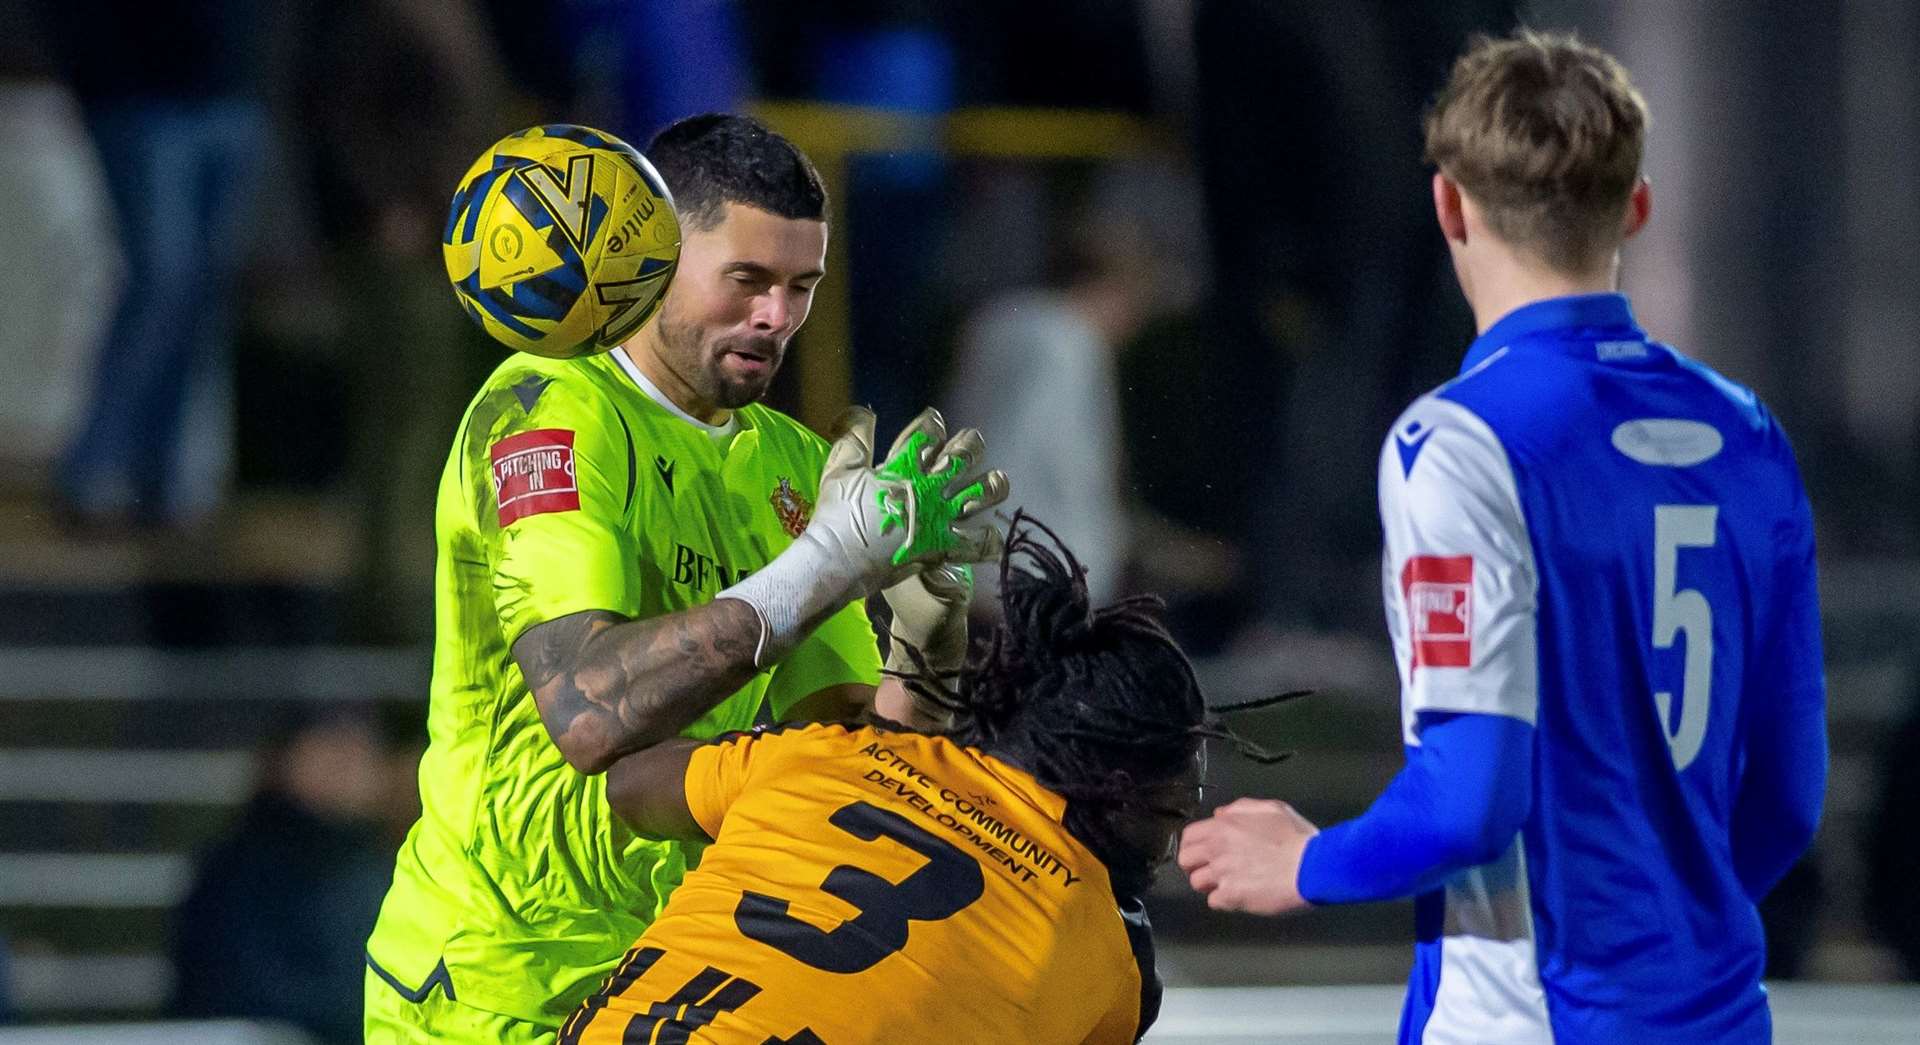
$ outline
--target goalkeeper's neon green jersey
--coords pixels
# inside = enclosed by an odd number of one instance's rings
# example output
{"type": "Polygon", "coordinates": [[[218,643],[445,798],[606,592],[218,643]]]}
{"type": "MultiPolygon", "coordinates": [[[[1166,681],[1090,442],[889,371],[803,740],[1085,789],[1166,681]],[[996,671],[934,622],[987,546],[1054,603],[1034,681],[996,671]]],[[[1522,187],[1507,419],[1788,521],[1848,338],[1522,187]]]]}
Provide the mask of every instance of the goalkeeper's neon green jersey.
{"type": "MultiPolygon", "coordinates": [[[[568,765],[551,740],[509,649],[534,624],[591,609],[645,619],[701,604],[787,547],[808,520],[826,453],[826,443],[795,421],[757,404],[737,411],[738,431],[719,437],[648,397],[612,354],[552,361],[519,353],[496,370],[469,407],[441,480],[437,506],[436,636],[427,749],[419,773],[424,811],[399,852],[395,876],[368,947],[374,972],[407,994],[441,983],[463,1004],[555,1027],[590,993],[657,913],[696,855],[677,844],[640,839],[606,807],[604,776],[584,776],[568,765]]],[[[846,683],[877,684],[880,657],[863,605],[856,602],[829,620],[792,654],[700,718],[685,733],[699,738],[753,726],[763,705],[775,719],[812,692],[846,683]]]]}

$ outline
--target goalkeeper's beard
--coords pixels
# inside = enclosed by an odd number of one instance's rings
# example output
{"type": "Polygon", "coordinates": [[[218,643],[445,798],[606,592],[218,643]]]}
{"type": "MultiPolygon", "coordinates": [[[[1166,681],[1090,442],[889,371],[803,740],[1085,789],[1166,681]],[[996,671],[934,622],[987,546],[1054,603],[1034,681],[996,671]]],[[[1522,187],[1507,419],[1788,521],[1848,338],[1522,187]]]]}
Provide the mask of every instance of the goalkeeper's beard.
{"type": "Polygon", "coordinates": [[[765,394],[784,359],[785,344],[775,338],[746,335],[722,336],[702,345],[696,326],[680,326],[663,314],[661,318],[660,337],[668,355],[685,364],[683,372],[697,395],[718,408],[732,410],[756,402],[765,394]],[[763,357],[768,362],[762,373],[733,373],[727,361],[729,354],[738,351],[763,357]]]}
{"type": "Polygon", "coordinates": [[[736,409],[754,402],[764,396],[784,359],[784,345],[770,337],[735,336],[718,339],[705,352],[705,365],[718,391],[715,402],[725,409],[736,409]],[[744,353],[766,361],[757,373],[739,373],[732,370],[729,361],[730,353],[744,353]]]}

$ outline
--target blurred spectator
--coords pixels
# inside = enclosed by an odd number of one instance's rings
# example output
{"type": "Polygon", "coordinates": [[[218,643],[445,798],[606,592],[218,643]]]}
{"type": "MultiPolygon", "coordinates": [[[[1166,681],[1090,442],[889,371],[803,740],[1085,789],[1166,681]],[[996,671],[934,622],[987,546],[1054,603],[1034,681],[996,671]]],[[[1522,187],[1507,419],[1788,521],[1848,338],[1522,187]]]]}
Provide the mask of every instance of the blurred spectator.
{"type": "Polygon", "coordinates": [[[1920,980],[1920,873],[1920,705],[1883,748],[1880,759],[1880,792],[1866,829],[1868,876],[1865,920],[1881,941],[1896,951],[1907,979],[1920,980]]]}
{"type": "MultiPolygon", "coordinates": [[[[865,147],[839,158],[840,143],[795,139],[820,162],[835,214],[836,255],[845,257],[846,272],[830,276],[848,282],[848,344],[819,346],[829,352],[848,352],[852,357],[853,399],[876,410],[883,445],[925,404],[937,377],[927,346],[939,284],[938,247],[949,221],[950,163],[932,135],[911,131],[889,141],[884,150],[865,147]]],[[[756,5],[749,21],[768,94],[925,118],[927,128],[956,105],[958,59],[950,27],[965,6],[922,0],[826,0],[808,5],[756,5]]]]}
{"type": "Polygon", "coordinates": [[[83,423],[63,462],[57,494],[74,522],[90,526],[184,526],[217,508],[231,467],[233,411],[229,350],[234,278],[246,244],[266,133],[259,50],[270,5],[234,0],[155,4],[125,0],[72,0],[47,6],[103,163],[127,266],[127,283],[99,361],[83,423]]]}
{"type": "Polygon", "coordinates": [[[516,89],[531,98],[539,111],[526,122],[570,122],[596,126],[633,143],[644,143],[669,122],[698,113],[737,110],[752,93],[755,73],[747,54],[749,26],[757,12],[738,0],[648,0],[644,4],[601,0],[559,0],[532,8],[517,0],[477,0],[484,22],[492,27],[493,42],[516,89]]]}
{"type": "Polygon", "coordinates": [[[1114,375],[1114,354],[1140,325],[1150,298],[1149,263],[1139,229],[1127,221],[1080,220],[1057,239],[1058,255],[1048,287],[1013,291],[987,303],[970,321],[957,352],[948,400],[953,424],[980,428],[986,434],[996,464],[1018,479],[1006,509],[1023,508],[1054,529],[1085,565],[1094,604],[1109,602],[1118,591],[1129,547],[1118,397],[1114,375]]]}
{"type": "Polygon", "coordinates": [[[0,326],[0,373],[7,374],[11,393],[0,407],[0,463],[10,475],[21,467],[37,477],[71,437],[86,395],[88,377],[117,293],[120,261],[100,160],[88,137],[81,109],[57,65],[37,0],[0,0],[0,226],[8,230],[8,249],[0,253],[0,287],[7,288],[8,320],[0,326]]]}
{"type": "Polygon", "coordinates": [[[1261,482],[1248,484],[1241,507],[1255,613],[1271,629],[1375,626],[1379,532],[1374,516],[1374,469],[1382,433],[1414,395],[1450,375],[1472,334],[1471,320],[1455,290],[1423,180],[1419,117],[1471,30],[1497,31],[1511,23],[1513,5],[1503,0],[1408,5],[1381,0],[1334,5],[1305,0],[1208,0],[1196,6],[1197,150],[1207,184],[1221,340],[1236,353],[1230,364],[1245,375],[1244,405],[1218,427],[1241,445],[1222,452],[1260,455],[1240,463],[1261,482]]]}
{"type": "Polygon", "coordinates": [[[407,702],[402,704],[382,703],[377,720],[384,753],[384,782],[375,814],[389,851],[397,851],[421,813],[421,800],[417,779],[420,761],[429,743],[424,703],[407,702]]]}
{"type": "MultiPolygon", "coordinates": [[[[839,205],[847,255],[855,401],[869,403],[880,416],[878,437],[887,442],[919,409],[936,383],[925,338],[932,305],[929,289],[938,285],[937,248],[949,217],[944,207],[950,162],[926,140],[895,141],[888,150],[848,157],[839,205]]],[[[884,5],[905,10],[895,19],[865,25],[845,24],[822,30],[816,46],[814,96],[829,103],[881,108],[935,118],[954,105],[954,50],[932,16],[914,14],[915,2],[884,5]]]]}
{"type": "Polygon", "coordinates": [[[338,291],[339,336],[350,389],[351,434],[345,493],[365,521],[352,619],[360,641],[420,641],[431,634],[432,541],[425,539],[446,444],[475,388],[507,351],[480,333],[453,302],[438,245],[449,201],[463,171],[498,138],[555,114],[535,112],[510,90],[498,46],[479,5],[469,0],[351,0],[313,8],[301,36],[309,43],[294,76],[289,136],[318,189],[318,229],[338,291]]]}
{"type": "Polygon", "coordinates": [[[698,113],[737,110],[749,95],[752,77],[747,62],[742,5],[726,0],[654,0],[641,4],[575,3],[599,16],[583,46],[576,51],[585,111],[610,114],[609,130],[642,144],[671,122],[698,113]],[[601,102],[595,94],[610,94],[615,97],[601,102]]]}
{"type": "Polygon", "coordinates": [[[358,1041],[366,944],[391,875],[393,845],[382,824],[395,778],[380,730],[370,718],[334,711],[292,721],[262,752],[259,787],[231,832],[203,856],[194,885],[176,915],[171,950],[177,976],[172,1015],[201,1018],[229,1017],[287,1021],[329,1042],[358,1041]]]}

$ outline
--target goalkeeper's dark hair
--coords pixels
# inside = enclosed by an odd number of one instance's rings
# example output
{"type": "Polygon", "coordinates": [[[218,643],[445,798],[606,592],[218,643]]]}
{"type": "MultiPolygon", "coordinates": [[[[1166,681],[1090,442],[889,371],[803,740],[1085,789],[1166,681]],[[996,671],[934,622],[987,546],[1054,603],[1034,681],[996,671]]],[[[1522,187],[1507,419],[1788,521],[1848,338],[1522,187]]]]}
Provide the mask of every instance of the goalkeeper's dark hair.
{"type": "MultiPolygon", "coordinates": [[[[1121,826],[1161,818],[1189,821],[1199,813],[1198,793],[1153,792],[1153,788],[1180,780],[1206,738],[1224,739],[1255,760],[1270,762],[1286,757],[1248,744],[1221,725],[1204,700],[1190,662],[1161,619],[1164,604],[1156,596],[1134,596],[1098,609],[1091,606],[1083,567],[1044,524],[1018,512],[1011,523],[999,581],[1005,621],[974,646],[963,669],[945,680],[930,673],[916,651],[908,651],[921,670],[901,677],[922,699],[953,711],[956,723],[944,734],[960,744],[977,747],[1027,769],[1044,786],[1068,799],[1065,826],[1106,864],[1118,896],[1143,894],[1163,853],[1129,840],[1121,826]]],[[[1242,710],[1295,696],[1288,694],[1217,710],[1242,710]]]]}
{"type": "Polygon", "coordinates": [[[752,117],[732,114],[705,114],[681,119],[656,133],[644,153],[659,172],[674,199],[677,216],[683,227],[702,230],[713,228],[723,219],[725,203],[743,204],[784,218],[827,221],[827,197],[821,178],[811,161],[791,142],[752,117]]]}

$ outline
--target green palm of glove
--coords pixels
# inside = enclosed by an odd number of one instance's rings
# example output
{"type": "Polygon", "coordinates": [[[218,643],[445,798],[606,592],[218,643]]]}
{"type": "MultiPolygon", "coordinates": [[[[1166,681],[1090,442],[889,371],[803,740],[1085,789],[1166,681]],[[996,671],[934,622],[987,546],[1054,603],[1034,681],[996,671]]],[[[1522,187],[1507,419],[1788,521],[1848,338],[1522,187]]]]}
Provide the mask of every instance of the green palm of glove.
{"type": "MultiPolygon", "coordinates": [[[[983,483],[975,481],[950,497],[943,491],[965,471],[966,461],[958,459],[950,460],[946,468],[931,473],[920,470],[919,462],[930,441],[923,432],[912,432],[902,449],[877,469],[879,476],[907,483],[920,511],[906,543],[894,554],[894,563],[902,564],[917,557],[930,557],[952,554],[961,544],[951,527],[968,501],[982,497],[985,491],[983,483]]],[[[885,490],[878,493],[882,517],[882,534],[909,525],[907,508],[885,490]]]]}
{"type": "Polygon", "coordinates": [[[983,470],[984,440],[976,429],[964,429],[949,438],[939,411],[929,407],[902,431],[875,474],[891,484],[876,491],[883,535],[905,528],[908,539],[893,553],[892,562],[897,566],[912,562],[983,562],[997,559],[1005,546],[1001,534],[990,518],[988,510],[1004,501],[1011,489],[1004,472],[983,470]],[[897,494],[903,485],[907,493],[904,499],[897,494]]]}
{"type": "Polygon", "coordinates": [[[885,469],[872,465],[875,418],[871,411],[855,406],[846,412],[827,458],[812,519],[796,544],[816,546],[818,562],[808,568],[860,597],[894,585],[923,566],[998,558],[1005,544],[988,511],[1007,497],[1008,484],[1004,473],[984,469],[984,441],[976,430],[966,429],[948,438],[943,420],[935,409],[923,410],[888,451],[885,469]]]}

